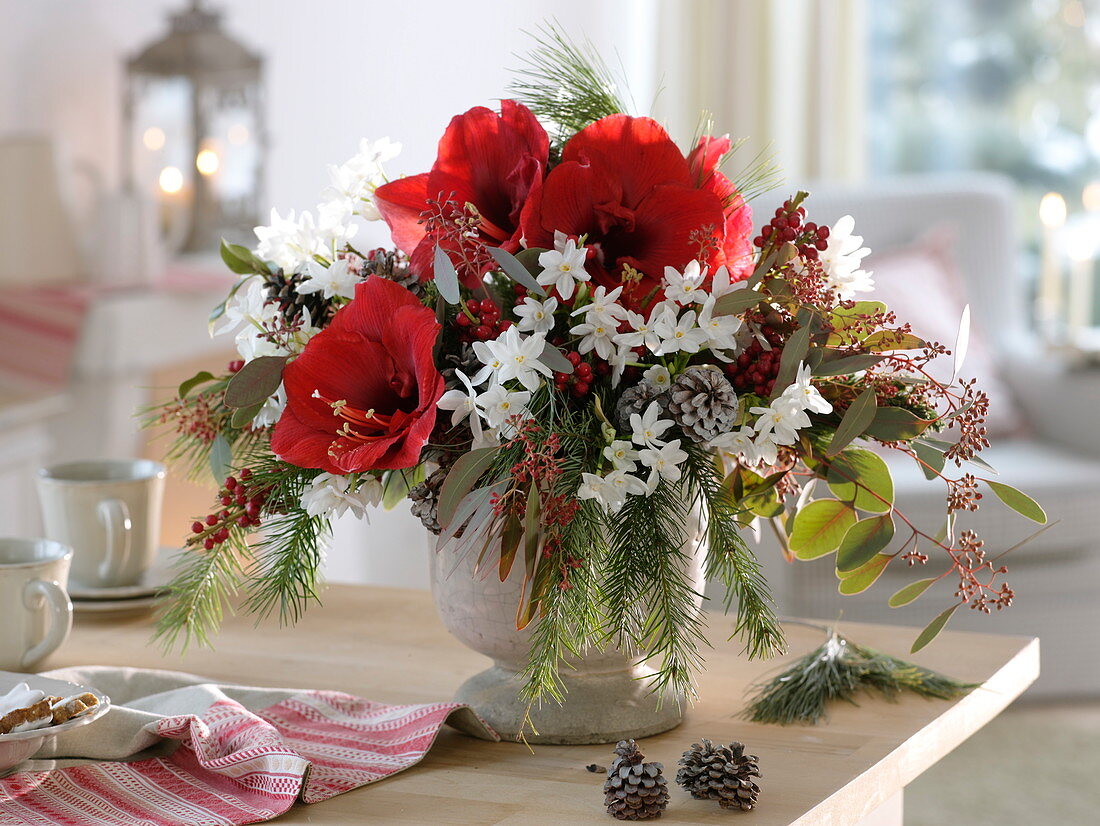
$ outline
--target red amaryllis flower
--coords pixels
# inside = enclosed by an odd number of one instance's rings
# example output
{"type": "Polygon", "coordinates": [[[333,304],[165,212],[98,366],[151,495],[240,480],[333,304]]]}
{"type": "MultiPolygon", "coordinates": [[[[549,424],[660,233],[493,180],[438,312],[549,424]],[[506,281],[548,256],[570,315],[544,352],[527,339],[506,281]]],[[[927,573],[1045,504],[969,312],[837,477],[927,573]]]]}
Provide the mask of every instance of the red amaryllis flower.
{"type": "Polygon", "coordinates": [[[433,361],[433,350],[440,328],[432,311],[420,304],[410,292],[390,281],[374,276],[357,285],[354,299],[336,314],[329,326],[311,339],[301,354],[287,365],[282,376],[288,402],[271,438],[272,450],[281,458],[299,467],[316,468],[338,474],[415,466],[436,422],[436,404],[444,391],[444,381],[433,361]]]}
{"type": "MultiPolygon", "coordinates": [[[[460,244],[474,248],[452,258],[470,260],[482,245],[499,246],[513,253],[519,249],[521,212],[531,193],[540,187],[546,173],[549,150],[548,136],[529,109],[514,101],[503,100],[500,114],[479,106],[453,118],[439,143],[437,158],[430,172],[396,180],[378,188],[374,194],[378,210],[389,226],[395,244],[411,256],[412,271],[423,280],[431,279],[433,254],[436,243],[454,252],[460,244]],[[477,239],[461,239],[456,232],[446,233],[427,224],[421,216],[432,206],[450,220],[468,203],[474,205],[480,218],[477,239]]],[[[474,265],[458,267],[469,287],[476,288],[484,269],[474,265]]],[[[485,268],[491,265],[491,259],[484,259],[485,268]]]]}
{"type": "Polygon", "coordinates": [[[733,185],[714,168],[730,143],[705,139],[688,160],[655,120],[616,114],[597,121],[576,134],[564,147],[561,163],[553,169],[523,214],[523,233],[529,246],[552,247],[555,229],[571,236],[587,235],[587,242],[596,252],[586,266],[596,283],[612,288],[622,283],[625,266],[641,272],[641,281],[628,284],[623,294],[628,304],[643,306],[657,296],[666,265],[682,270],[691,260],[700,260],[713,268],[727,263],[734,277],[742,276],[750,254],[751,214],[733,185]]]}

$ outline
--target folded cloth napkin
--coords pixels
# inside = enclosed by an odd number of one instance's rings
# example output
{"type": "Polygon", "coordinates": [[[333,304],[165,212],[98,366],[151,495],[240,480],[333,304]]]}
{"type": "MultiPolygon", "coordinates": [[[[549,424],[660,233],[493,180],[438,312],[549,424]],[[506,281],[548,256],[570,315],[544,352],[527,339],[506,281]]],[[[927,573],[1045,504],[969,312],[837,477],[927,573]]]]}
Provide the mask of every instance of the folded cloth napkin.
{"type": "Polygon", "coordinates": [[[89,667],[53,671],[43,675],[95,687],[112,698],[112,709],[96,723],[53,737],[31,760],[0,782],[0,823],[45,826],[232,826],[262,822],[286,812],[297,800],[313,803],[373,782],[416,764],[424,757],[444,723],[473,734],[495,738],[495,733],[468,707],[454,702],[391,706],[332,691],[307,691],[212,684],[190,674],[129,668],[89,667]]]}

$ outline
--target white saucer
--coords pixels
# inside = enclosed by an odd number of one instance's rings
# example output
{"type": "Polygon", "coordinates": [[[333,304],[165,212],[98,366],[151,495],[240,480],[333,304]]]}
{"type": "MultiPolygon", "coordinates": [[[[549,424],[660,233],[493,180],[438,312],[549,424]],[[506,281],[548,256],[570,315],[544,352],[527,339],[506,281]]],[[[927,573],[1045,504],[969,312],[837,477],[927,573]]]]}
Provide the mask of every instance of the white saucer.
{"type": "Polygon", "coordinates": [[[134,613],[145,612],[155,607],[160,599],[159,595],[148,596],[116,600],[104,599],[82,600],[73,598],[72,602],[74,613],[81,614],[122,613],[134,613]]]}
{"type": "Polygon", "coordinates": [[[139,584],[109,587],[101,587],[89,586],[70,580],[67,590],[71,599],[75,602],[131,600],[154,597],[164,590],[172,578],[172,563],[178,548],[162,547],[149,570],[144,574],[139,584]]]}

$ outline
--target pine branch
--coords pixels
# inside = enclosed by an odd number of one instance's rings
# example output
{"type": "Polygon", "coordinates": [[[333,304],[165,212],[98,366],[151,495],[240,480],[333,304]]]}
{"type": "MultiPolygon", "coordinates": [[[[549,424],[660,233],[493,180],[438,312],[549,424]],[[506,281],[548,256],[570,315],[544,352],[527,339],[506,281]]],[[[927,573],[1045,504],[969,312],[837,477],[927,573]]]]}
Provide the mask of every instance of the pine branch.
{"type": "Polygon", "coordinates": [[[290,624],[298,621],[310,601],[319,601],[317,589],[324,548],[331,535],[331,525],[327,518],[311,516],[299,507],[270,520],[264,526],[265,537],[254,547],[256,563],[249,572],[247,586],[250,593],[245,609],[261,618],[269,616],[277,606],[280,624],[290,624]]]}
{"type": "Polygon", "coordinates": [[[721,582],[725,589],[725,610],[729,612],[735,598],[738,603],[733,636],[739,636],[744,642],[744,650],[751,659],[769,657],[786,651],[786,642],[769,587],[758,560],[743,538],[737,517],[738,510],[728,490],[724,488],[712,455],[695,444],[685,448],[689,456],[684,468],[689,498],[705,509],[707,524],[707,539],[706,576],[721,582]]]}
{"type": "Polygon", "coordinates": [[[541,118],[557,127],[559,143],[600,118],[629,110],[619,93],[619,86],[614,75],[589,41],[579,45],[573,42],[557,23],[547,23],[532,35],[537,45],[526,55],[520,57],[521,65],[514,73],[516,77],[509,86],[509,92],[541,118]]]}
{"type": "Polygon", "coordinates": [[[249,556],[247,542],[229,541],[208,551],[196,548],[187,548],[181,551],[175,563],[176,573],[169,587],[169,600],[157,617],[157,627],[153,638],[166,650],[173,649],[183,636],[181,648],[185,650],[192,641],[212,648],[212,635],[219,629],[225,605],[236,593],[243,574],[241,561],[249,556]]]}

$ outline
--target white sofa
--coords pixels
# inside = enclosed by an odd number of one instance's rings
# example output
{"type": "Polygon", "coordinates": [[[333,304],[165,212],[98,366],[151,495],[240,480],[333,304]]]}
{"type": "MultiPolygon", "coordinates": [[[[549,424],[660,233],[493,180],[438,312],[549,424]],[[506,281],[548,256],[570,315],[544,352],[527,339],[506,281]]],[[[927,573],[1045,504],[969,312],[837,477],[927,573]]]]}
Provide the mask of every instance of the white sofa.
{"type": "MultiPolygon", "coordinates": [[[[935,225],[955,225],[962,240],[955,253],[965,292],[995,351],[1002,373],[1026,422],[1026,435],[998,441],[983,455],[1000,473],[1000,480],[1030,492],[1059,524],[1006,559],[1017,602],[1009,609],[987,616],[965,609],[956,612],[950,628],[1042,637],[1043,674],[1028,696],[1100,695],[1100,416],[1100,372],[1074,372],[1041,351],[1028,332],[1023,310],[1026,290],[1019,273],[1021,252],[1013,221],[1015,207],[1009,182],[999,177],[976,174],[950,177],[919,177],[885,180],[856,188],[813,187],[808,207],[812,220],[830,224],[846,213],[856,217],[856,230],[875,252],[910,245],[935,225]]],[[[872,589],[856,597],[840,597],[830,559],[790,564],[783,562],[773,539],[765,531],[760,548],[783,615],[853,620],[922,626],[952,601],[951,589],[945,581],[907,608],[889,609],[886,598],[906,582],[921,577],[921,571],[892,565],[872,589]]],[[[928,482],[910,460],[893,464],[898,504],[914,520],[936,530],[945,518],[943,484],[928,482]]],[[[973,527],[993,553],[1017,543],[1037,527],[988,497],[980,511],[960,517],[960,527],[973,527]]],[[[771,193],[752,202],[759,221],[767,219],[786,193],[771,193]]]]}

